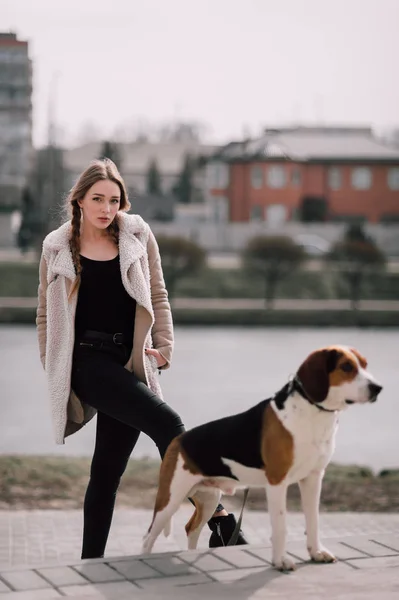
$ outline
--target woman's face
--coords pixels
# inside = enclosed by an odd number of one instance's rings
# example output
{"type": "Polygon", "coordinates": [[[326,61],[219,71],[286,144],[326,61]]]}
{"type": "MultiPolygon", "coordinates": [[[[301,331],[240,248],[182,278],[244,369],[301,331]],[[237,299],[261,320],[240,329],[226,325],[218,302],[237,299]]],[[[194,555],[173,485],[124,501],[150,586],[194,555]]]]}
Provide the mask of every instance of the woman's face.
{"type": "Polygon", "coordinates": [[[105,230],[112,222],[120,207],[121,192],[119,187],[115,182],[108,180],[100,180],[93,185],[87,192],[83,199],[78,202],[82,210],[84,224],[88,224],[97,229],[101,229],[105,230]]]}

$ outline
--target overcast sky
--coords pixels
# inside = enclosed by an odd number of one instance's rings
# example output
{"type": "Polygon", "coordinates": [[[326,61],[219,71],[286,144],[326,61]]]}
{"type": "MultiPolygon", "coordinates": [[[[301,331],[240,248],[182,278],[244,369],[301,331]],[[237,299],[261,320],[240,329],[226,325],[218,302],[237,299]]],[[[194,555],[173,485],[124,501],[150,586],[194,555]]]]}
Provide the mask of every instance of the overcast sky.
{"type": "Polygon", "coordinates": [[[140,119],[158,123],[176,118],[203,121],[210,127],[209,138],[218,142],[242,136],[243,132],[258,133],[263,125],[298,122],[351,123],[369,124],[379,129],[399,124],[399,0],[67,0],[0,0],[0,31],[15,31],[21,39],[29,40],[34,73],[34,142],[39,145],[46,140],[48,104],[52,80],[56,102],[55,117],[70,142],[90,121],[105,135],[109,135],[124,122],[127,129],[140,119]]]}

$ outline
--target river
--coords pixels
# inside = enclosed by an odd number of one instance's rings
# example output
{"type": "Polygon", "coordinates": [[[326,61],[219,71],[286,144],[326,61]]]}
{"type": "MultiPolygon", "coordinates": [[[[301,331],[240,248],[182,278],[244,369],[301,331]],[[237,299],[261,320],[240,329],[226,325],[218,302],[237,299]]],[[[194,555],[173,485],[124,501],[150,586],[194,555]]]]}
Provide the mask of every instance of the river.
{"type": "MultiPolygon", "coordinates": [[[[322,346],[338,343],[351,345],[359,349],[368,359],[370,370],[384,387],[377,404],[351,407],[341,415],[334,461],[347,464],[353,463],[366,465],[378,470],[382,468],[399,467],[399,409],[398,378],[399,356],[399,330],[348,329],[218,328],[177,327],[175,331],[176,342],[172,368],[160,375],[165,398],[180,414],[188,427],[243,410],[271,395],[283,385],[309,352],[322,346]]],[[[93,449],[95,426],[95,418],[81,431],[69,438],[64,446],[55,446],[53,442],[45,377],[39,360],[35,328],[31,326],[4,326],[0,326],[0,382],[2,393],[0,415],[0,453],[37,454],[90,455],[93,449]]],[[[133,456],[157,456],[156,447],[150,439],[142,434],[133,456]]]]}

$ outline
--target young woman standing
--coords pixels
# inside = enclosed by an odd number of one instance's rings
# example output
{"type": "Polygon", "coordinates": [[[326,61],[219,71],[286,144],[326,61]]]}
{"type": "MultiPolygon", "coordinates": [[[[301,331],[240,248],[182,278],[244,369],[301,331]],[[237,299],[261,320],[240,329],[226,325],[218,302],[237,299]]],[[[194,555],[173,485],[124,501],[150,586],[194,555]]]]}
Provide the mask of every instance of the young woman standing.
{"type": "MultiPolygon", "coordinates": [[[[45,238],[41,260],[37,325],[41,359],[47,375],[56,444],[64,444],[65,437],[77,431],[97,413],[96,442],[84,504],[84,522],[82,558],[103,557],[111,524],[117,488],[141,432],[146,433],[155,442],[162,458],[172,439],[185,430],[178,414],[163,400],[157,372],[170,366],[173,348],[173,328],[171,311],[163,276],[157,243],[149,227],[139,215],[127,215],[130,205],[122,178],[112,160],[94,160],[81,175],[67,198],[71,219],[45,238]]],[[[209,525],[212,531],[210,547],[226,545],[234,530],[235,518],[220,505],[209,525]]],[[[246,541],[241,534],[237,542],[243,545],[246,541]]]]}

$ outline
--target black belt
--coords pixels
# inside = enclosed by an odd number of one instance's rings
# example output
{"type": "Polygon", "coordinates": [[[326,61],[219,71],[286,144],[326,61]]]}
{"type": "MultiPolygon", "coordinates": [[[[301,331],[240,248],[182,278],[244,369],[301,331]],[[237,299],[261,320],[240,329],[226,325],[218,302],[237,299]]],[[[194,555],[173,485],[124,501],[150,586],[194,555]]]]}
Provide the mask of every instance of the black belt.
{"type": "Polygon", "coordinates": [[[123,333],[117,333],[111,334],[103,332],[94,331],[86,330],[82,338],[83,340],[87,340],[105,342],[112,343],[118,346],[125,345],[125,339],[123,333]]]}

